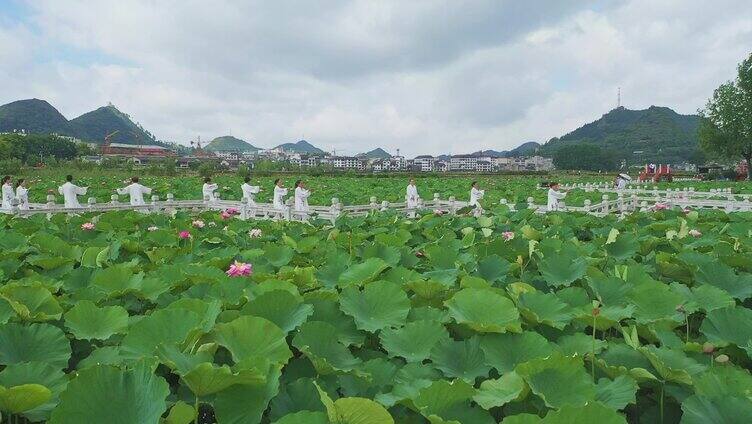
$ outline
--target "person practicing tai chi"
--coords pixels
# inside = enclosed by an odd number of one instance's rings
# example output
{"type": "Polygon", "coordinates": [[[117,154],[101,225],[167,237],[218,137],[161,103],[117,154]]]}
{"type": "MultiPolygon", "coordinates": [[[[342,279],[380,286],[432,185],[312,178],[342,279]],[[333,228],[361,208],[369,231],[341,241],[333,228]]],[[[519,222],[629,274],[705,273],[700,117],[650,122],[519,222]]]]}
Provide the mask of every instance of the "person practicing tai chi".
{"type": "Polygon", "coordinates": [[[406,206],[408,210],[413,210],[410,213],[410,217],[415,217],[415,213],[414,209],[418,207],[420,197],[415,183],[415,179],[411,178],[408,185],[406,189],[406,206]]]}
{"type": "Polygon", "coordinates": [[[311,191],[305,188],[305,184],[302,180],[298,180],[295,182],[294,203],[294,210],[297,212],[301,212],[305,213],[309,212],[308,198],[311,194],[311,191]]]}
{"type": "Polygon", "coordinates": [[[202,196],[204,200],[208,200],[210,202],[214,202],[217,200],[216,196],[214,192],[218,189],[218,185],[212,183],[210,177],[205,177],[202,189],[202,196]]]}
{"type": "Polygon", "coordinates": [[[242,197],[246,198],[248,206],[255,206],[255,195],[259,193],[261,190],[260,186],[256,186],[250,185],[251,178],[249,176],[245,176],[244,182],[241,186],[242,193],[242,197]]]}
{"type": "Polygon", "coordinates": [[[131,177],[131,184],[123,188],[117,189],[116,188],[116,192],[120,195],[129,195],[130,199],[130,205],[136,206],[145,205],[144,196],[152,193],[152,189],[142,185],[139,182],[139,177],[131,177]]]}
{"type": "Polygon", "coordinates": [[[10,212],[12,208],[11,207],[14,196],[13,187],[11,183],[11,177],[7,175],[2,178],[2,210],[5,212],[10,212]]]}
{"type": "Polygon", "coordinates": [[[15,196],[18,202],[18,206],[19,210],[30,210],[28,195],[28,190],[25,179],[19,179],[17,182],[15,196]]]}
{"type": "Polygon", "coordinates": [[[482,215],[483,209],[480,203],[480,199],[484,198],[485,190],[480,190],[477,181],[473,181],[471,184],[470,197],[469,206],[474,206],[475,208],[473,213],[476,217],[482,215]]]}
{"type": "Polygon", "coordinates": [[[557,211],[561,210],[562,206],[560,201],[566,197],[567,193],[565,190],[559,192],[559,187],[560,187],[558,182],[551,182],[549,185],[547,207],[547,211],[557,211]]]}
{"type": "Polygon", "coordinates": [[[631,181],[631,177],[625,173],[621,173],[617,176],[616,181],[616,189],[619,190],[624,190],[626,187],[628,182],[631,181]]]}
{"type": "Polygon", "coordinates": [[[78,195],[84,195],[87,193],[88,187],[80,187],[74,184],[73,183],[73,175],[66,175],[66,181],[63,185],[59,187],[58,191],[64,198],[64,208],[80,208],[82,207],[78,200],[78,195]]]}
{"type": "Polygon", "coordinates": [[[286,208],[284,197],[288,194],[288,189],[283,187],[283,181],[278,178],[274,180],[273,207],[279,210],[285,210],[286,208]]]}

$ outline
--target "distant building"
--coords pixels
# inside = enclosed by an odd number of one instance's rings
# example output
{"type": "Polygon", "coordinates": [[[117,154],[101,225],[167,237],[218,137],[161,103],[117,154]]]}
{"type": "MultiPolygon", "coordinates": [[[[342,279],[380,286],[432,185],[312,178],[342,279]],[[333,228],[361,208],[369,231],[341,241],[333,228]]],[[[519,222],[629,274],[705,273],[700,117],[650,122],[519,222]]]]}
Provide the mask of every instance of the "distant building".
{"type": "Polygon", "coordinates": [[[419,167],[420,171],[425,172],[432,172],[436,170],[436,166],[437,158],[429,155],[421,155],[413,158],[413,165],[419,167]]]}
{"type": "Polygon", "coordinates": [[[366,159],[356,157],[348,156],[329,156],[331,157],[326,157],[322,163],[328,163],[332,165],[335,169],[346,169],[357,170],[361,171],[365,170],[368,162],[366,159]]]}

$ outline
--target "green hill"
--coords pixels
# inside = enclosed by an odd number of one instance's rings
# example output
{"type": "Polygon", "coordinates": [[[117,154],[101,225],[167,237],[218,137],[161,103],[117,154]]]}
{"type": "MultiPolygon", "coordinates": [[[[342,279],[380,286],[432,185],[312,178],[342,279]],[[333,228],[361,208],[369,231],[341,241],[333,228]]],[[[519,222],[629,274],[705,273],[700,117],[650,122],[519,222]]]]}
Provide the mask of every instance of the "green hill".
{"type": "Polygon", "coordinates": [[[205,146],[205,150],[212,151],[227,151],[250,152],[255,152],[261,150],[245,141],[232,136],[222,136],[214,139],[211,142],[205,146]]]}
{"type": "Polygon", "coordinates": [[[20,100],[0,106],[0,132],[10,132],[16,130],[24,130],[30,133],[51,133],[68,134],[68,121],[61,113],[46,101],[37,99],[30,99],[26,100],[20,100]]]}
{"type": "Polygon", "coordinates": [[[606,149],[619,160],[624,159],[630,164],[655,163],[676,163],[691,160],[698,147],[697,129],[699,122],[699,115],[681,115],[666,107],[652,106],[644,110],[630,110],[623,107],[612,110],[597,120],[587,124],[561,137],[549,140],[540,150],[542,154],[551,156],[559,147],[574,144],[592,144],[606,149]]]}
{"type": "Polygon", "coordinates": [[[120,111],[112,105],[108,105],[82,115],[70,121],[69,126],[72,135],[83,140],[88,141],[102,143],[106,135],[116,131],[119,132],[112,137],[112,142],[130,144],[157,144],[155,137],[149,132],[133,122],[128,115],[120,111]]]}
{"type": "Polygon", "coordinates": [[[312,145],[305,140],[301,140],[295,143],[286,143],[276,146],[277,149],[282,149],[287,152],[301,153],[318,154],[324,154],[324,151],[312,145]]]}
{"type": "Polygon", "coordinates": [[[357,155],[359,157],[367,159],[387,159],[391,157],[391,155],[387,152],[381,148],[377,148],[368,152],[357,155]]]}

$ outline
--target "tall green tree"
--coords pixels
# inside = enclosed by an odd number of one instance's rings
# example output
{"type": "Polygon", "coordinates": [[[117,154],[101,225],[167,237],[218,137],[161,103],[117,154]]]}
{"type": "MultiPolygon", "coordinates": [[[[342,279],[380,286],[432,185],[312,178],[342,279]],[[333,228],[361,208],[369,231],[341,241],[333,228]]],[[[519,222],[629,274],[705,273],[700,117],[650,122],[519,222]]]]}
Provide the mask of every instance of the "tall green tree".
{"type": "Polygon", "coordinates": [[[553,163],[557,169],[572,170],[601,171],[606,171],[617,170],[619,159],[615,153],[592,144],[571,144],[558,148],[553,155],[553,163]]]}
{"type": "Polygon", "coordinates": [[[701,147],[710,154],[720,157],[732,159],[740,157],[747,161],[748,179],[752,181],[752,53],[750,56],[739,65],[737,77],[734,81],[729,81],[723,84],[714,91],[713,96],[708,102],[704,110],[699,111],[702,118],[698,133],[701,147]]]}

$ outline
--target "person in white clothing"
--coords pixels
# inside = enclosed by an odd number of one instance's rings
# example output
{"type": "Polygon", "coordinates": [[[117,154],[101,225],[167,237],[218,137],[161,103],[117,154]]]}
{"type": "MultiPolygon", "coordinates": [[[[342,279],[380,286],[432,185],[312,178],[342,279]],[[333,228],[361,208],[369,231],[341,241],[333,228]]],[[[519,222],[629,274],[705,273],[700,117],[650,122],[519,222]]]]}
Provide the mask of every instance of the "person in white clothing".
{"type": "Polygon", "coordinates": [[[21,210],[29,210],[28,188],[26,187],[26,183],[25,179],[19,179],[17,182],[16,192],[15,196],[18,201],[18,208],[21,210]]]}
{"type": "Polygon", "coordinates": [[[406,200],[407,208],[412,209],[418,207],[418,202],[420,198],[415,182],[414,178],[411,178],[408,185],[406,189],[406,200]]]}
{"type": "Polygon", "coordinates": [[[145,205],[144,196],[152,193],[152,189],[142,185],[139,182],[139,177],[131,177],[131,184],[123,188],[117,189],[116,188],[116,192],[120,195],[129,195],[130,199],[130,205],[136,206],[145,205]]]}
{"type": "Polygon", "coordinates": [[[626,174],[622,173],[617,176],[616,183],[616,189],[618,190],[622,190],[626,189],[627,183],[632,179],[626,174]]]}
{"type": "Polygon", "coordinates": [[[471,186],[469,206],[475,206],[474,215],[476,216],[480,216],[483,210],[480,201],[484,196],[485,192],[484,190],[480,190],[477,181],[472,181],[471,186]]]}
{"type": "Polygon", "coordinates": [[[77,195],[86,195],[88,187],[80,187],[74,184],[73,183],[73,175],[66,175],[66,181],[63,185],[59,187],[58,191],[64,198],[64,204],[65,208],[80,208],[82,207],[78,200],[77,195]]]}
{"type": "Polygon", "coordinates": [[[14,197],[13,187],[11,183],[11,177],[7,175],[2,178],[2,200],[1,207],[4,212],[9,212],[11,209],[12,201],[14,197]]]}
{"type": "Polygon", "coordinates": [[[214,191],[217,190],[218,186],[217,184],[213,184],[210,177],[205,177],[202,189],[202,198],[211,202],[217,201],[214,191]]]}
{"type": "Polygon", "coordinates": [[[556,211],[560,210],[560,200],[565,198],[568,192],[564,191],[559,191],[559,184],[556,182],[551,182],[549,186],[548,194],[547,209],[549,211],[556,211]]]}
{"type": "Polygon", "coordinates": [[[277,209],[281,210],[285,210],[286,206],[284,200],[284,196],[286,196],[288,192],[287,188],[284,188],[283,183],[281,179],[277,178],[274,182],[273,206],[277,209]]]}
{"type": "Polygon", "coordinates": [[[294,206],[294,210],[297,212],[309,212],[308,198],[311,194],[311,191],[305,188],[305,183],[301,180],[295,181],[294,206]]]}
{"type": "Polygon", "coordinates": [[[247,199],[247,204],[250,206],[255,206],[255,195],[259,193],[261,190],[260,186],[256,186],[250,185],[251,178],[248,176],[244,178],[244,182],[241,186],[242,196],[247,199]]]}

